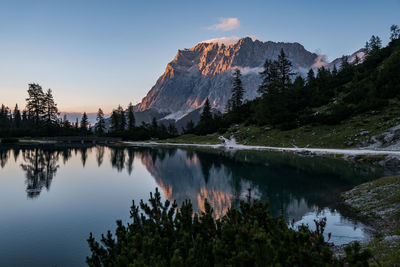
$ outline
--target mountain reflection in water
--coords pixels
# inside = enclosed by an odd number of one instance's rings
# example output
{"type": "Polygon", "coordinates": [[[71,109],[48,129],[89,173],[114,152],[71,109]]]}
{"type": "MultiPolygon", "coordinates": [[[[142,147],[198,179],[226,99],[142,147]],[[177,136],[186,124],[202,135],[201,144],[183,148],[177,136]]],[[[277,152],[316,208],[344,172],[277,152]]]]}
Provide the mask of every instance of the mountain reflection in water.
{"type": "Polygon", "coordinates": [[[84,169],[89,157],[94,157],[99,167],[103,164],[106,156],[114,169],[118,172],[126,171],[130,176],[134,169],[134,163],[139,161],[148,171],[162,190],[165,198],[171,200],[176,200],[179,205],[186,199],[190,199],[196,212],[204,211],[204,203],[206,199],[211,205],[217,218],[223,216],[232,204],[237,205],[251,187],[254,196],[263,200],[269,201],[270,211],[274,216],[283,215],[287,220],[292,219],[298,220],[305,214],[315,209],[335,208],[334,198],[337,193],[363,182],[384,175],[383,170],[369,166],[351,163],[340,160],[316,157],[312,158],[283,153],[239,151],[235,152],[213,151],[199,151],[169,148],[144,148],[122,147],[87,146],[68,147],[60,146],[42,146],[38,147],[0,147],[0,167],[4,168],[12,154],[15,162],[20,156],[22,160],[20,167],[24,173],[26,181],[26,191],[28,198],[38,198],[43,190],[51,190],[51,185],[59,169],[66,168],[71,157],[79,158],[84,169]]]}

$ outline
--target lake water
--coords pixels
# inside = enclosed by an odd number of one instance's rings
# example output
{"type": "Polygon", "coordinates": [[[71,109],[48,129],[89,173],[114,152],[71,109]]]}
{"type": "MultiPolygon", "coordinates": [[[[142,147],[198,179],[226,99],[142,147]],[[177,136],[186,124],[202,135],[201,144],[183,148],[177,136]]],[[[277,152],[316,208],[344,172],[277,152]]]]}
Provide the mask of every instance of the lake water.
{"type": "Polygon", "coordinates": [[[384,175],[383,169],[333,159],[301,156],[284,153],[240,151],[236,152],[163,148],[108,147],[101,146],[83,147],[45,146],[37,147],[14,147],[0,146],[0,266],[83,266],[89,251],[86,241],[91,231],[97,238],[109,229],[114,231],[117,218],[128,222],[132,200],[148,199],[149,193],[158,187],[165,198],[182,203],[186,198],[191,200],[196,211],[202,210],[205,198],[211,203],[217,217],[222,216],[231,204],[237,205],[251,187],[254,196],[270,202],[270,212],[275,216],[283,215],[288,223],[294,220],[295,224],[307,223],[311,225],[316,217],[327,217],[327,231],[332,233],[331,241],[340,244],[365,238],[366,234],[364,225],[343,215],[335,203],[339,193],[361,183],[384,175]]]}

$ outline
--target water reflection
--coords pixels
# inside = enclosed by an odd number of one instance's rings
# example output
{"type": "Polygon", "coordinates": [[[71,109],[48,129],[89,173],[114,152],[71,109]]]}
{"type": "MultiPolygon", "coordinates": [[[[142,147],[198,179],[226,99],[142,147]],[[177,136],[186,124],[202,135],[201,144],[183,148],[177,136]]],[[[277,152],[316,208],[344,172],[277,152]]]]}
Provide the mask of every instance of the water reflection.
{"type": "Polygon", "coordinates": [[[229,152],[216,150],[164,149],[123,147],[43,145],[39,146],[0,146],[0,186],[3,190],[0,196],[0,266],[81,266],[89,252],[86,241],[89,232],[100,234],[115,228],[115,220],[120,219],[126,222],[129,218],[129,206],[132,200],[146,199],[149,192],[157,186],[162,189],[163,197],[180,203],[189,198],[197,212],[204,210],[203,202],[206,198],[212,206],[216,217],[222,216],[232,204],[237,205],[250,186],[256,197],[269,201],[270,212],[274,215],[283,215],[288,222],[294,219],[300,223],[309,223],[317,216],[328,216],[327,226],[338,244],[364,238],[363,227],[343,216],[335,205],[335,196],[340,192],[365,181],[388,174],[379,168],[327,158],[311,158],[282,153],[252,152],[243,151],[229,152]],[[26,201],[26,195],[30,200],[35,197],[35,201],[26,201]]]}
{"type": "Polygon", "coordinates": [[[203,211],[205,198],[209,201],[214,210],[216,218],[224,215],[231,204],[236,205],[246,193],[248,188],[252,188],[256,197],[269,201],[271,213],[276,216],[283,215],[287,220],[292,219],[299,220],[306,214],[316,209],[330,208],[335,209],[334,197],[340,192],[364,181],[385,175],[383,170],[374,167],[337,160],[324,158],[311,158],[301,157],[289,154],[265,152],[248,152],[200,151],[176,149],[135,148],[129,147],[79,146],[73,147],[59,146],[42,146],[38,147],[0,147],[0,166],[4,169],[12,153],[15,161],[22,155],[22,162],[20,166],[26,176],[26,191],[29,198],[37,198],[43,189],[49,190],[61,162],[65,165],[71,157],[79,157],[83,168],[87,165],[88,158],[93,157],[99,168],[103,165],[105,156],[109,156],[109,164],[119,173],[125,171],[132,176],[135,161],[145,166],[163,192],[165,197],[170,200],[176,200],[179,204],[188,199],[192,200],[194,211],[203,211]]]}
{"type": "Polygon", "coordinates": [[[49,190],[52,181],[59,167],[58,163],[59,159],[59,151],[55,151],[43,150],[37,148],[33,150],[24,150],[22,154],[24,162],[21,166],[22,170],[25,172],[26,180],[26,190],[28,198],[34,198],[39,196],[43,188],[49,190]]]}

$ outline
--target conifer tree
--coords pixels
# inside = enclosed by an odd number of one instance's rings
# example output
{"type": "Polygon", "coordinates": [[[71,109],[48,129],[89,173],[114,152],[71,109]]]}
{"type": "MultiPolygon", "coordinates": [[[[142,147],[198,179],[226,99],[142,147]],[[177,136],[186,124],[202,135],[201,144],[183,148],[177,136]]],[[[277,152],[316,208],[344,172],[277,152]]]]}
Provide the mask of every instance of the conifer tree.
{"type": "Polygon", "coordinates": [[[135,127],[135,122],[136,124],[135,119],[134,112],[133,108],[134,110],[132,103],[129,103],[128,108],[128,130],[130,131],[134,129],[135,127]]]}
{"type": "Polygon", "coordinates": [[[372,55],[377,53],[381,47],[382,45],[381,39],[378,36],[372,35],[369,41],[369,42],[366,43],[366,47],[365,48],[368,55],[372,55]]]}
{"type": "Polygon", "coordinates": [[[292,69],[292,65],[291,61],[287,59],[286,54],[285,54],[283,49],[281,49],[280,56],[279,54],[277,64],[280,82],[280,90],[283,91],[287,89],[291,84],[291,76],[295,75],[295,74],[292,69]]]}
{"type": "Polygon", "coordinates": [[[58,114],[59,116],[57,105],[54,100],[51,89],[48,89],[46,93],[44,95],[43,102],[44,112],[43,117],[45,121],[48,126],[55,124],[57,122],[58,114]]]}
{"type": "MultiPolygon", "coordinates": [[[[315,74],[312,68],[311,68],[307,74],[307,84],[310,85],[315,81],[315,74]]],[[[336,64],[335,67],[336,69],[336,64]]]]}
{"type": "Polygon", "coordinates": [[[264,71],[260,73],[262,79],[262,83],[257,91],[262,94],[263,102],[261,100],[259,109],[262,115],[258,115],[265,120],[264,117],[268,118],[271,123],[275,124],[279,122],[283,122],[289,118],[289,114],[288,101],[285,100],[288,94],[288,88],[292,85],[291,78],[294,74],[292,70],[292,63],[287,58],[282,48],[278,59],[273,61],[267,59],[264,65],[264,71]]]}
{"type": "Polygon", "coordinates": [[[95,132],[98,135],[103,135],[105,132],[105,123],[104,114],[101,108],[99,108],[96,119],[95,132]]]}
{"type": "Polygon", "coordinates": [[[227,103],[230,103],[230,109],[233,110],[237,110],[242,104],[243,100],[244,90],[242,86],[241,75],[240,69],[236,68],[233,75],[233,79],[232,96],[229,102],[227,103]]]}
{"type": "Polygon", "coordinates": [[[37,84],[29,84],[28,93],[28,98],[26,98],[27,103],[26,107],[29,113],[30,117],[32,117],[35,125],[37,126],[40,124],[41,118],[45,112],[45,108],[43,104],[45,96],[41,86],[37,84]]]}
{"type": "Polygon", "coordinates": [[[14,125],[16,128],[20,128],[21,126],[21,116],[20,112],[18,108],[18,104],[16,104],[14,109],[13,116],[14,125]]]}
{"type": "Polygon", "coordinates": [[[390,29],[391,33],[390,39],[392,40],[390,41],[393,41],[400,38],[400,29],[398,25],[391,25],[390,29]]]}
{"type": "Polygon", "coordinates": [[[211,105],[210,107],[209,99],[207,98],[204,105],[202,113],[200,119],[201,122],[208,122],[212,120],[211,105]]]}
{"type": "Polygon", "coordinates": [[[111,116],[111,120],[110,129],[115,132],[116,131],[118,131],[120,127],[119,120],[119,118],[118,111],[114,109],[112,112],[111,116]]]}
{"type": "Polygon", "coordinates": [[[338,71],[336,67],[336,63],[333,67],[332,74],[334,76],[336,76],[338,73],[338,71]]]}
{"type": "Polygon", "coordinates": [[[88,131],[88,125],[89,127],[88,118],[86,112],[84,112],[81,119],[80,126],[81,131],[85,133],[88,131]]]}
{"type": "Polygon", "coordinates": [[[173,137],[178,135],[178,132],[176,127],[175,124],[171,123],[168,126],[168,133],[170,136],[174,136],[173,137]]]}
{"type": "Polygon", "coordinates": [[[122,106],[119,105],[117,109],[118,116],[119,122],[119,126],[118,130],[120,131],[124,131],[126,128],[127,123],[126,120],[126,116],[125,112],[122,107],[122,106]]]}
{"type": "Polygon", "coordinates": [[[159,130],[159,126],[155,117],[153,117],[152,120],[150,128],[150,132],[152,133],[150,133],[152,137],[156,137],[158,134],[159,130]]]}

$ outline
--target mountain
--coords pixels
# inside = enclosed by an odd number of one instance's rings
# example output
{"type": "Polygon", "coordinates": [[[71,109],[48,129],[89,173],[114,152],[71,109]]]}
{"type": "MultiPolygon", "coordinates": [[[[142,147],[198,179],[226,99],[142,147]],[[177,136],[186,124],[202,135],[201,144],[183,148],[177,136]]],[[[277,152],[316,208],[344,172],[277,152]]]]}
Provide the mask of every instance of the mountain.
{"type": "MultiPolygon", "coordinates": [[[[347,62],[351,64],[355,62],[358,56],[359,62],[362,62],[364,59],[366,55],[366,52],[364,48],[362,48],[352,54],[347,56],[347,62]]],[[[329,68],[331,71],[335,65],[337,69],[340,69],[342,60],[342,58],[338,58],[334,60],[326,65],[328,69],[329,68]]]]}
{"type": "Polygon", "coordinates": [[[242,79],[245,90],[245,99],[253,99],[258,96],[257,89],[260,83],[259,74],[266,59],[276,60],[282,48],[298,73],[306,73],[314,64],[318,64],[322,58],[316,54],[308,51],[299,43],[263,42],[246,36],[233,44],[228,44],[214,40],[202,42],[189,49],[178,50],[174,59],[168,64],[164,73],[144,98],[136,107],[136,112],[142,112],[150,109],[162,113],[168,114],[165,119],[179,120],[192,111],[202,106],[208,97],[212,107],[222,112],[231,95],[232,77],[232,69],[240,68],[242,72],[242,79]]]}

